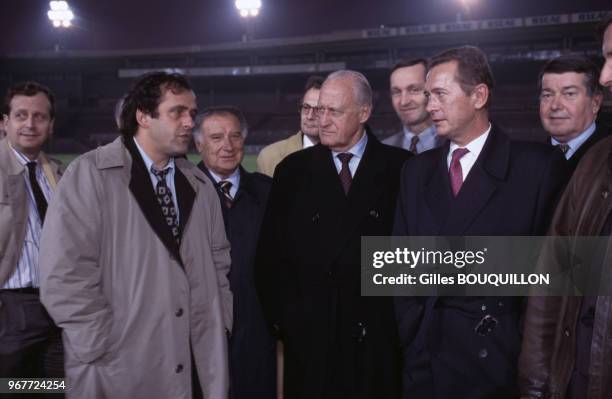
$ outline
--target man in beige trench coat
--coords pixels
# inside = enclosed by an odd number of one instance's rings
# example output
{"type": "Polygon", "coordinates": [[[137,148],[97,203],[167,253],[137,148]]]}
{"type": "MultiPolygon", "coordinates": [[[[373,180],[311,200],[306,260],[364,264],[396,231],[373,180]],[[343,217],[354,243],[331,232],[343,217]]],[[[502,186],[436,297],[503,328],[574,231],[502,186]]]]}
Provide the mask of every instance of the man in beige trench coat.
{"type": "Polygon", "coordinates": [[[41,300],[64,333],[66,380],[69,398],[155,399],[227,398],[228,384],[226,333],[231,329],[232,301],[226,276],[230,267],[229,245],[225,234],[221,209],[214,186],[205,175],[181,156],[187,151],[196,110],[195,95],[182,75],[154,72],[141,78],[126,96],[121,115],[121,138],[82,156],[69,165],[47,214],[41,249],[41,300]]]}

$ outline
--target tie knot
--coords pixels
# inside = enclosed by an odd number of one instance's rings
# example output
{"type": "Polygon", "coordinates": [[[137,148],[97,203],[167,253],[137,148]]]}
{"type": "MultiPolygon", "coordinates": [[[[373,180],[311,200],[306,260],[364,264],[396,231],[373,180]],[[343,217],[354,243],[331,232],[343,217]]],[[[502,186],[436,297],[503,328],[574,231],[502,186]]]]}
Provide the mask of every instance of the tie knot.
{"type": "Polygon", "coordinates": [[[458,148],[454,150],[452,154],[452,158],[451,162],[454,163],[458,161],[465,155],[470,151],[466,148],[458,148]]]}
{"type": "Polygon", "coordinates": [[[151,170],[151,172],[161,181],[165,180],[166,175],[170,172],[171,168],[166,168],[162,170],[159,170],[155,169],[152,165],[151,170]]]}
{"type": "Polygon", "coordinates": [[[226,180],[223,180],[218,183],[220,188],[223,193],[229,194],[232,184],[231,182],[226,180]]]}
{"type": "Polygon", "coordinates": [[[409,151],[415,154],[417,154],[418,150],[417,149],[417,145],[419,141],[419,136],[415,135],[414,135],[411,140],[409,151]]]}
{"type": "Polygon", "coordinates": [[[337,155],[338,159],[340,160],[343,165],[348,165],[349,162],[353,156],[353,154],[351,153],[341,153],[337,155]]]}
{"type": "Polygon", "coordinates": [[[30,173],[31,173],[35,172],[37,164],[37,162],[33,161],[29,162],[26,165],[30,173]]]}
{"type": "Polygon", "coordinates": [[[564,155],[565,154],[569,151],[570,147],[568,144],[563,143],[556,146],[561,150],[561,151],[564,155]]]}

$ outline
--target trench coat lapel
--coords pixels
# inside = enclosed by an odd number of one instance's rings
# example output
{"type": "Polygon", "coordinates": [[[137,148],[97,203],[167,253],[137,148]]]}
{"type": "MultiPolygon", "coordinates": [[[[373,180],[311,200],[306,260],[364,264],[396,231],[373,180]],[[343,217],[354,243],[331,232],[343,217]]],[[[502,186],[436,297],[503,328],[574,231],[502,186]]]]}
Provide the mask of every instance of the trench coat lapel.
{"type": "MultiPolygon", "coordinates": [[[[132,160],[132,164],[130,174],[129,187],[150,226],[168,250],[177,260],[182,267],[183,265],[179,251],[179,247],[174,239],[170,230],[162,214],[161,209],[155,195],[149,174],[143,161],[135,145],[132,140],[128,139],[123,141],[131,156],[132,160]]],[[[177,178],[174,183],[177,190],[178,199],[181,195],[178,188],[177,178]]],[[[179,175],[178,168],[175,172],[175,177],[179,175]]],[[[178,200],[180,212],[180,204],[182,200],[178,200]]],[[[184,180],[186,182],[185,176],[181,175],[184,180]]],[[[182,213],[179,218],[183,219],[182,213]]],[[[184,208],[187,204],[183,203],[184,208]]],[[[193,204],[193,198],[190,203],[193,204]]]]}

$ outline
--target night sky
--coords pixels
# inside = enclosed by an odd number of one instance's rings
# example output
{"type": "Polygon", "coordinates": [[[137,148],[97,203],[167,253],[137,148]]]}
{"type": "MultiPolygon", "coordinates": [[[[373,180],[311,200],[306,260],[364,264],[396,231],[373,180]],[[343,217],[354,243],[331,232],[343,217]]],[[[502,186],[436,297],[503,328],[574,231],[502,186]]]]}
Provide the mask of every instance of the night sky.
{"type": "MultiPolygon", "coordinates": [[[[62,47],[73,50],[108,50],[171,47],[237,41],[241,38],[244,27],[232,0],[68,0],[77,17],[74,29],[61,32],[53,28],[47,18],[48,2],[43,0],[0,0],[1,29],[0,42],[0,54],[27,52],[53,49],[55,43],[62,42],[62,47]]],[[[256,24],[255,38],[266,38],[328,33],[333,31],[409,24],[448,22],[454,21],[457,13],[462,10],[460,0],[263,0],[263,8],[256,24]]],[[[610,0],[468,0],[474,4],[468,17],[479,19],[590,11],[612,10],[610,0]]]]}

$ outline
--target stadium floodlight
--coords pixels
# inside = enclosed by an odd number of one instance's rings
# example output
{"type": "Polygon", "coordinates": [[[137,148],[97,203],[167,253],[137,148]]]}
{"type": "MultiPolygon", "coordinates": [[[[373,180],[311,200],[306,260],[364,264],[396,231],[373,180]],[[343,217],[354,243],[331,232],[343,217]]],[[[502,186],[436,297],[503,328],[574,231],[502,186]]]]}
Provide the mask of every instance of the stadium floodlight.
{"type": "Polygon", "coordinates": [[[62,0],[60,1],[50,1],[49,4],[50,9],[47,14],[49,19],[52,23],[54,27],[59,28],[67,28],[71,26],[74,15],[67,2],[62,0]]]}
{"type": "Polygon", "coordinates": [[[262,4],[261,0],[236,0],[235,3],[236,7],[239,11],[241,17],[246,18],[251,17],[255,17],[259,14],[262,4]]]}

